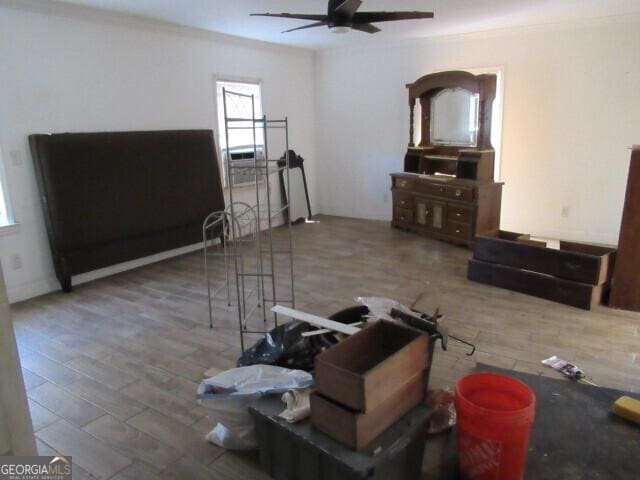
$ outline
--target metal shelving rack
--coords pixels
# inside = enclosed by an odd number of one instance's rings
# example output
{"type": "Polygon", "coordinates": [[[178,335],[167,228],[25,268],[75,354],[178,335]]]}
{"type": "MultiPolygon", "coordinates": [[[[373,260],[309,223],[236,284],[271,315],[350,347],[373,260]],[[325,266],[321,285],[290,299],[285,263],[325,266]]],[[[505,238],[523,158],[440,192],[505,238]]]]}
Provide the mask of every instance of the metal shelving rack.
{"type": "MultiPolygon", "coordinates": [[[[250,329],[248,325],[250,319],[258,309],[262,309],[262,318],[265,328],[272,317],[274,326],[278,325],[278,316],[270,311],[270,305],[289,304],[295,309],[295,288],[293,262],[293,247],[291,215],[286,215],[284,245],[277,245],[273,233],[274,221],[290,208],[290,203],[272,207],[271,176],[283,170],[288,192],[290,184],[288,119],[270,120],[264,115],[260,118],[255,118],[255,96],[229,91],[223,87],[222,93],[224,112],[226,150],[224,155],[229,196],[229,205],[223,212],[215,212],[208,216],[203,225],[204,257],[209,303],[210,327],[213,328],[213,306],[221,289],[226,286],[227,296],[227,305],[231,307],[234,291],[237,308],[241,348],[245,350],[244,334],[249,333],[265,333],[265,330],[250,329]],[[235,132],[251,130],[253,142],[253,159],[238,161],[233,160],[229,146],[235,132]],[[234,175],[253,176],[251,184],[255,194],[255,205],[234,201],[234,175]],[[269,154],[269,136],[279,132],[284,134],[285,155],[283,159],[270,159],[269,154]],[[288,264],[288,298],[282,296],[284,288],[278,288],[276,268],[278,263],[276,256],[288,264]],[[225,283],[215,289],[210,275],[215,272],[212,266],[214,257],[223,257],[225,277],[225,283]],[[219,246],[214,245],[213,238],[223,238],[222,253],[219,246]],[[229,115],[229,102],[234,106],[233,116],[229,115]],[[229,275],[230,264],[234,274],[229,275]],[[257,143],[260,136],[263,144],[257,143]]],[[[242,190],[248,190],[245,183],[242,190]]]]}

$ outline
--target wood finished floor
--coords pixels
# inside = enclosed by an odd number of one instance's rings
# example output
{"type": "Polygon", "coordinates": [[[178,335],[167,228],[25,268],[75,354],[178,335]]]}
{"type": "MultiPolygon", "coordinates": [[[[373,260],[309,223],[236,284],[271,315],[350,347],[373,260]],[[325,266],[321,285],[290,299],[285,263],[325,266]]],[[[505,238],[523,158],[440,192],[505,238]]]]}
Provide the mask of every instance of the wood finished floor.
{"type": "MultiPolygon", "coordinates": [[[[41,454],[57,453],[74,456],[74,479],[266,479],[258,470],[255,455],[228,453],[206,442],[203,437],[212,427],[207,411],[195,401],[195,389],[205,370],[212,367],[222,370],[233,367],[240,352],[235,311],[222,300],[214,307],[216,328],[209,330],[201,253],[196,252],[76,287],[71,294],[56,293],[11,306],[34,428],[41,454]]],[[[440,306],[448,330],[477,344],[476,356],[466,357],[464,349],[452,343],[448,352],[436,351],[430,385],[436,387],[451,385],[457,377],[470,371],[478,361],[532,373],[559,376],[539,363],[552,354],[578,363],[596,384],[640,392],[640,315],[601,307],[588,312],[465,280],[468,250],[390,229],[385,222],[318,216],[319,222],[294,227],[297,308],[325,316],[354,304],[354,296],[388,296],[409,305],[422,295],[417,305],[430,311],[440,306]]]]}

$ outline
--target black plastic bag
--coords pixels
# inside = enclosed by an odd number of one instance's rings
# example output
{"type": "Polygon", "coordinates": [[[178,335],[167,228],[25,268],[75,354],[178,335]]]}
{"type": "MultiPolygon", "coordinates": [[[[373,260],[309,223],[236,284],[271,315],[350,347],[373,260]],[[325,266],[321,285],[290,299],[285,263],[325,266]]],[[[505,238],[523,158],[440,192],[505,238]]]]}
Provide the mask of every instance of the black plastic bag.
{"type": "Polygon", "coordinates": [[[271,365],[307,371],[312,371],[315,356],[323,350],[337,341],[329,338],[334,336],[330,334],[307,337],[303,337],[302,333],[313,329],[308,324],[297,321],[290,321],[271,330],[251,348],[247,349],[237,362],[237,367],[260,364],[271,365]],[[327,337],[322,339],[318,337],[327,337]]]}

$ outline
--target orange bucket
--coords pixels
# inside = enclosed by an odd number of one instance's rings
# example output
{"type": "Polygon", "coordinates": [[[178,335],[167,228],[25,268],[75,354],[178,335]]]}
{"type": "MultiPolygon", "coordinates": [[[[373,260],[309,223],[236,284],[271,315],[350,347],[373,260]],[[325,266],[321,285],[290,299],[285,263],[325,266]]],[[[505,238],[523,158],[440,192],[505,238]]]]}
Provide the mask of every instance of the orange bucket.
{"type": "Polygon", "coordinates": [[[461,476],[464,480],[521,480],[524,473],[530,430],[535,415],[535,394],[526,384],[511,377],[492,373],[475,373],[462,378],[457,382],[455,392],[455,404],[457,416],[457,446],[458,464],[461,476]]]}

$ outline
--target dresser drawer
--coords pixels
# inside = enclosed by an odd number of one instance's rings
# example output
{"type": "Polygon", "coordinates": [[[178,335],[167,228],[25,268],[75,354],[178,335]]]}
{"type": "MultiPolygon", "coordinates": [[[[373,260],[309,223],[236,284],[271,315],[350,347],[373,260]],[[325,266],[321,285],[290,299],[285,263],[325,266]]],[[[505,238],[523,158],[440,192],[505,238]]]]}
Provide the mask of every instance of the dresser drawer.
{"type": "Polygon", "coordinates": [[[394,209],[394,221],[404,223],[413,223],[413,210],[396,206],[394,209]]]}
{"type": "Polygon", "coordinates": [[[414,188],[416,192],[418,192],[426,194],[431,194],[431,191],[430,184],[424,181],[419,180],[415,182],[415,186],[414,188]]]}
{"type": "Polygon", "coordinates": [[[414,198],[412,194],[395,191],[393,194],[393,204],[398,207],[405,208],[412,208],[414,205],[414,198]]]}
{"type": "Polygon", "coordinates": [[[467,240],[472,238],[472,229],[471,225],[467,223],[463,223],[452,221],[447,221],[447,233],[452,236],[462,239],[467,240]]]}
{"type": "Polygon", "coordinates": [[[451,203],[449,203],[447,211],[448,213],[448,219],[457,222],[472,223],[474,210],[472,207],[468,207],[451,203]]]}
{"type": "Polygon", "coordinates": [[[473,188],[454,186],[445,186],[444,195],[450,198],[466,201],[473,201],[473,188]]]}
{"type": "Polygon", "coordinates": [[[415,187],[416,191],[429,195],[436,196],[444,196],[445,186],[443,185],[436,184],[423,181],[417,181],[415,187]]]}
{"type": "Polygon", "coordinates": [[[413,190],[415,185],[415,183],[414,179],[405,178],[401,177],[397,177],[395,178],[394,179],[394,184],[395,188],[405,190],[413,190]]]}
{"type": "Polygon", "coordinates": [[[444,197],[466,201],[473,201],[473,188],[465,187],[453,186],[441,184],[418,181],[415,187],[416,191],[435,196],[444,197]]]}

